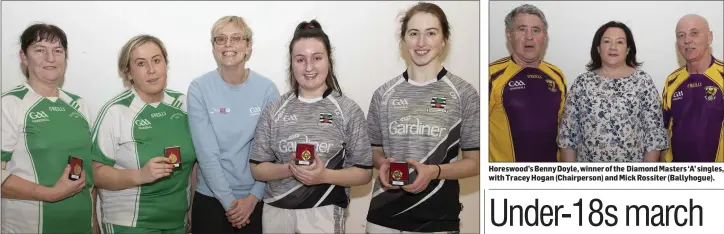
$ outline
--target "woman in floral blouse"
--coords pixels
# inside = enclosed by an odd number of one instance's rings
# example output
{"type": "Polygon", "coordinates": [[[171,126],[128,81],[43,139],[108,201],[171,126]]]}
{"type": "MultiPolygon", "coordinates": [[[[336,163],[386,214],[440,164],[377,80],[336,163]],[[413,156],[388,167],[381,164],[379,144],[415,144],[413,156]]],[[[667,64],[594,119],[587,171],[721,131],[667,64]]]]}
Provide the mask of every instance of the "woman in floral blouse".
{"type": "Polygon", "coordinates": [[[568,162],[655,162],[659,160],[659,151],[668,148],[668,135],[664,127],[660,97],[651,77],[645,72],[638,68],[641,64],[636,61],[636,49],[632,33],[628,27],[622,23],[612,21],[599,28],[595,35],[591,50],[591,61],[587,66],[587,72],[578,76],[572,86],[565,104],[564,111],[559,130],[559,144],[562,154],[561,160],[568,162]]]}

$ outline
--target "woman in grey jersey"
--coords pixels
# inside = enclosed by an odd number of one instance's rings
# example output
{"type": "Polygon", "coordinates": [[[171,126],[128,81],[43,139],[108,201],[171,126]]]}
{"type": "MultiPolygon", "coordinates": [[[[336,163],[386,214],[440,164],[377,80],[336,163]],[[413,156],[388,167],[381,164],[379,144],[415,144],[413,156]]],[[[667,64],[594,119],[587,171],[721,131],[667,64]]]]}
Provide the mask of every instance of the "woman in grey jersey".
{"type": "Polygon", "coordinates": [[[186,109],[186,97],[182,93],[166,89],[168,55],[163,43],[156,37],[148,35],[140,35],[132,38],[122,47],[118,61],[118,71],[127,89],[114,97],[101,108],[92,131],[92,144],[94,180],[99,190],[102,212],[102,228],[108,233],[185,233],[190,200],[191,176],[196,160],[195,152],[189,130],[186,109]]]}
{"type": "Polygon", "coordinates": [[[22,71],[28,81],[2,93],[2,151],[1,156],[2,161],[3,177],[8,176],[2,184],[2,233],[91,233],[93,212],[91,189],[93,185],[90,150],[91,144],[89,114],[85,99],[59,88],[59,82],[65,75],[68,53],[68,44],[65,32],[57,26],[48,24],[34,24],[25,29],[20,38],[20,57],[22,71]],[[70,155],[83,161],[83,166],[76,163],[71,167],[69,160],[70,155]]]}
{"type": "Polygon", "coordinates": [[[459,231],[459,216],[462,206],[459,202],[459,179],[475,176],[479,173],[479,117],[479,95],[472,85],[446,70],[442,65],[443,53],[448,50],[447,46],[450,36],[450,27],[442,8],[430,3],[419,3],[407,11],[401,19],[400,43],[408,58],[408,66],[405,72],[384,84],[375,91],[368,112],[368,130],[373,150],[374,166],[379,169],[379,179],[375,184],[368,214],[366,227],[368,233],[431,232],[450,232],[459,231]],[[391,186],[388,180],[390,162],[406,162],[413,168],[408,172],[411,184],[403,186],[391,186]],[[458,150],[463,150],[460,158],[458,150]]]}
{"type": "Polygon", "coordinates": [[[355,102],[343,95],[334,73],[330,42],[328,37],[318,22],[313,20],[309,22],[302,22],[297,27],[289,47],[290,56],[289,79],[292,90],[270,105],[262,111],[252,146],[252,173],[255,179],[268,182],[264,197],[265,206],[262,216],[263,233],[344,233],[345,209],[349,203],[349,187],[366,184],[371,180],[371,153],[364,114],[355,102]]]}

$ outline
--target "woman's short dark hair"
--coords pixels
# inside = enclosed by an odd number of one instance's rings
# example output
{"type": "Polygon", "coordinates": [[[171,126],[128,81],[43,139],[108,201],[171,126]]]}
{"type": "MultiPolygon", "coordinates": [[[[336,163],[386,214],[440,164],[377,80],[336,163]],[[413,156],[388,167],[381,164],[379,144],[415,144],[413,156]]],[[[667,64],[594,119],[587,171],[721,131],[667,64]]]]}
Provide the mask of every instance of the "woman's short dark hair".
{"type": "MultiPolygon", "coordinates": [[[[35,43],[45,41],[51,43],[58,41],[65,51],[65,58],[68,59],[68,48],[67,37],[65,33],[62,29],[57,26],[50,24],[41,23],[37,23],[30,26],[24,30],[20,37],[21,49],[26,55],[30,46],[35,43]]],[[[21,65],[22,72],[28,79],[29,75],[27,68],[21,65]]]]}
{"type": "Polygon", "coordinates": [[[291,87],[295,94],[299,94],[299,85],[294,76],[292,65],[293,55],[293,47],[296,42],[304,38],[314,38],[320,40],[324,45],[328,56],[329,66],[329,70],[325,82],[328,88],[330,88],[336,91],[341,95],[342,91],[334,71],[334,65],[331,44],[329,37],[323,30],[321,24],[316,20],[310,20],[312,21],[299,23],[295,29],[294,35],[289,45],[289,65],[288,69],[289,75],[289,80],[291,87]]]}
{"type": "Polygon", "coordinates": [[[636,53],[637,51],[633,35],[630,29],[624,24],[620,22],[616,21],[610,21],[599,28],[595,33],[590,52],[591,57],[591,61],[586,66],[588,71],[592,71],[598,69],[602,67],[602,62],[600,53],[598,49],[602,40],[603,35],[608,28],[619,28],[623,30],[626,36],[626,38],[628,53],[625,59],[626,64],[631,67],[637,67],[644,64],[636,61],[636,53]]]}

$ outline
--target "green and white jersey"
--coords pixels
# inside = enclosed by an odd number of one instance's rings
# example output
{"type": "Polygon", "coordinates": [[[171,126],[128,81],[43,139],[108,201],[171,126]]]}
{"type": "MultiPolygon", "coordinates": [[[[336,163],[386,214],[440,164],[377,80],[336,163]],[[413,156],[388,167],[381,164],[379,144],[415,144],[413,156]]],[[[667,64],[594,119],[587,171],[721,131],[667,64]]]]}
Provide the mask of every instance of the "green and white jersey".
{"type": "Polygon", "coordinates": [[[103,222],[122,226],[158,229],[171,229],[185,226],[185,214],[189,206],[190,199],[189,188],[189,179],[196,157],[188,125],[186,106],[186,96],[181,93],[165,89],[163,100],[158,103],[146,104],[132,88],[116,96],[102,107],[92,131],[93,144],[92,149],[94,161],[120,169],[141,169],[151,158],[163,156],[166,147],[180,146],[181,152],[181,167],[175,169],[171,176],[141,186],[118,191],[99,189],[103,222]]]}
{"type": "Polygon", "coordinates": [[[26,83],[2,94],[2,160],[7,162],[7,171],[11,174],[32,182],[51,188],[62,175],[70,155],[83,159],[83,168],[86,172],[86,188],[73,196],[58,202],[52,203],[39,201],[19,200],[2,198],[2,233],[91,233],[92,202],[89,190],[93,184],[90,149],[91,145],[90,132],[90,124],[87,106],[80,97],[59,89],[59,97],[44,97],[38,94],[26,83]]]}

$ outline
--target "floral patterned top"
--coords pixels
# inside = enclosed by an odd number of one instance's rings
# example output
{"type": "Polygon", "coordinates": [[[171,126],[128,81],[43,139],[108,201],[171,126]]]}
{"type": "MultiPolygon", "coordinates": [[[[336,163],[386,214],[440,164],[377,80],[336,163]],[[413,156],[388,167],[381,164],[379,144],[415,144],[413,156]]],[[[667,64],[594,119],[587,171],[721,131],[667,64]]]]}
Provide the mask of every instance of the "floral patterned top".
{"type": "Polygon", "coordinates": [[[559,147],[576,150],[577,162],[642,162],[646,152],[668,149],[668,133],[664,127],[661,100],[658,92],[651,77],[642,70],[637,70],[629,76],[615,79],[602,77],[596,72],[589,71],[577,77],[571,88],[566,101],[559,129],[559,147]]]}

